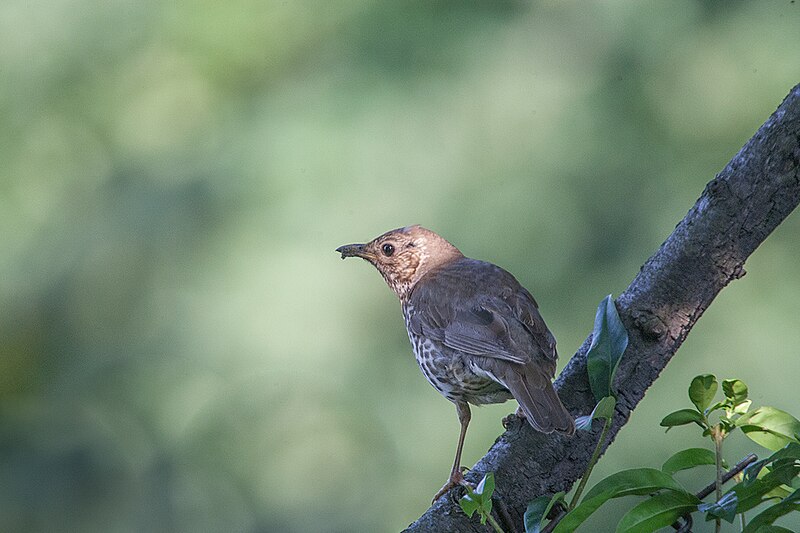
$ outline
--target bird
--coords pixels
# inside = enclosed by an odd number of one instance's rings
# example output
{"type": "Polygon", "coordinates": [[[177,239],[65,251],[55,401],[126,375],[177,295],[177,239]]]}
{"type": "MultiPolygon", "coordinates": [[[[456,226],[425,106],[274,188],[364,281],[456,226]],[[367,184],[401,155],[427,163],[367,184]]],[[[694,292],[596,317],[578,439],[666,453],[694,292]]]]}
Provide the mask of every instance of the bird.
{"type": "Polygon", "coordinates": [[[407,331],[417,363],[430,384],[456,407],[460,428],[455,458],[448,481],[434,496],[433,503],[455,486],[467,486],[460,463],[465,436],[471,417],[470,405],[501,403],[513,398],[519,403],[518,416],[524,417],[533,428],[544,433],[559,432],[571,436],[575,430],[574,420],[562,403],[551,382],[555,374],[557,355],[555,339],[540,314],[536,300],[509,272],[491,263],[466,257],[452,244],[434,232],[419,225],[412,225],[387,232],[366,243],[343,245],[336,249],[343,259],[350,257],[362,258],[374,266],[400,301],[407,331]]]}

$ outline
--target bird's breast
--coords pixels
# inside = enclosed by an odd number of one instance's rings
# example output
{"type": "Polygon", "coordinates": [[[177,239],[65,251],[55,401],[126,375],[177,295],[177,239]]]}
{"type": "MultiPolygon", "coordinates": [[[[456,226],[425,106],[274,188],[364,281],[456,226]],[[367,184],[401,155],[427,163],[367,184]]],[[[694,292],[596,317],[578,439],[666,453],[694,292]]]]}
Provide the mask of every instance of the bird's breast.
{"type": "Polygon", "coordinates": [[[475,362],[472,358],[444,345],[441,341],[427,337],[421,332],[416,331],[411,326],[415,310],[411,303],[403,306],[406,328],[418,366],[427,380],[439,393],[452,402],[466,401],[477,405],[491,403],[501,403],[512,397],[504,386],[487,373],[475,368],[475,362]]]}

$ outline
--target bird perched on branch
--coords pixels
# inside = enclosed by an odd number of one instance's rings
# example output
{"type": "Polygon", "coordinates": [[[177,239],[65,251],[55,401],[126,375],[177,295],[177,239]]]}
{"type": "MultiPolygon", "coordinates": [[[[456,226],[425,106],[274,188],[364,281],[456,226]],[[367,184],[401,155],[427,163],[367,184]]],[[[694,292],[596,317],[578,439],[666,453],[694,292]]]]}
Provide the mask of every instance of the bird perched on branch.
{"type": "Polygon", "coordinates": [[[534,298],[510,273],[493,264],[465,257],[456,247],[432,231],[416,225],[390,231],[365,244],[351,244],[336,248],[342,258],[359,257],[374,265],[400,300],[407,330],[418,365],[432,386],[455,405],[461,427],[454,463],[448,481],[434,497],[435,501],[453,487],[465,484],[460,462],[465,435],[471,416],[469,404],[477,405],[504,402],[513,397],[519,404],[518,415],[525,417],[532,427],[544,433],[559,432],[570,434],[574,432],[574,421],[562,404],[551,383],[555,373],[557,355],[555,339],[543,321],[534,298]]]}

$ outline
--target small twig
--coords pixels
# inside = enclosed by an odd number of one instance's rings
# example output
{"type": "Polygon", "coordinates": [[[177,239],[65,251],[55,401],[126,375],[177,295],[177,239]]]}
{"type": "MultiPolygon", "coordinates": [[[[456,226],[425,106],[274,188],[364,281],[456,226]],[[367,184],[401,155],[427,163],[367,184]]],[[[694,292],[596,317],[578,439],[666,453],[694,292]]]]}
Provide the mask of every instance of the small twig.
{"type": "MultiPolygon", "coordinates": [[[[567,513],[567,512],[562,505],[557,505],[552,509],[557,509],[556,514],[551,520],[545,527],[541,529],[541,533],[551,533],[555,528],[561,520],[567,513]]],[[[554,514],[552,510],[550,514],[554,514]]]]}
{"type": "Polygon", "coordinates": [[[511,533],[517,533],[518,531],[513,520],[511,519],[506,506],[502,499],[498,497],[497,492],[493,496],[494,505],[493,509],[497,511],[498,516],[505,530],[511,533]]]}
{"type": "MultiPolygon", "coordinates": [[[[611,426],[611,418],[604,419],[604,425],[593,453],[588,463],[587,467],[575,492],[571,501],[566,510],[562,506],[558,506],[557,514],[541,531],[541,533],[550,533],[558,524],[563,517],[570,511],[576,507],[579,499],[588,481],[590,475],[599,457],[603,444],[606,439],[607,434],[611,426]]],[[[551,514],[555,511],[551,510],[551,514]]]]}
{"type": "Polygon", "coordinates": [[[487,514],[486,517],[490,525],[492,526],[496,533],[505,533],[501,526],[498,523],[491,514],[487,514]]]}
{"type": "Polygon", "coordinates": [[[683,521],[682,525],[679,521],[673,524],[672,523],[672,527],[676,529],[676,533],[692,533],[693,521],[691,514],[687,514],[682,517],[683,521]],[[677,528],[676,524],[680,524],[677,528]]]}
{"type": "Polygon", "coordinates": [[[611,419],[607,417],[604,421],[603,428],[594,451],[589,461],[585,472],[568,507],[570,511],[576,507],[579,499],[588,481],[590,475],[598,459],[608,432],[611,426],[611,419]]]}
{"type": "MultiPolygon", "coordinates": [[[[711,433],[715,448],[716,478],[715,482],[716,500],[719,501],[722,497],[723,472],[722,461],[722,444],[725,436],[722,431],[722,426],[719,424],[713,428],[711,433]]],[[[715,519],[715,533],[720,533],[721,529],[721,519],[718,515],[715,519]]]]}
{"type": "MultiPolygon", "coordinates": [[[[740,473],[748,466],[759,459],[755,454],[750,454],[741,460],[730,470],[722,475],[721,481],[722,485],[740,473]]],[[[717,479],[695,494],[701,501],[717,489],[717,479]]],[[[672,527],[679,532],[686,531],[686,524],[682,524],[680,520],[672,524],[672,527]]],[[[682,518],[688,522],[691,528],[691,515],[687,513],[682,518]]]]}
{"type": "MultiPolygon", "coordinates": [[[[749,454],[735,465],[731,470],[723,474],[722,479],[722,484],[726,483],[735,476],[744,470],[748,466],[758,460],[758,457],[754,454],[749,454]]],[[[716,481],[714,481],[697,493],[695,494],[699,499],[703,499],[716,490],[716,481]]]]}

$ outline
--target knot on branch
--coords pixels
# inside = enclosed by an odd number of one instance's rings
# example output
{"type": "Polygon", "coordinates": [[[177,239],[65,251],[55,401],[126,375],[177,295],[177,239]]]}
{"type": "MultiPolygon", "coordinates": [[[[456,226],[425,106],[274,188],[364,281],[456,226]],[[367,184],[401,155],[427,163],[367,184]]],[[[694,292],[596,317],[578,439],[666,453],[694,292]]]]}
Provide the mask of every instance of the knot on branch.
{"type": "Polygon", "coordinates": [[[651,310],[648,309],[644,310],[636,310],[631,313],[635,326],[640,332],[645,340],[654,342],[662,339],[668,334],[668,326],[662,319],[651,310]]]}

